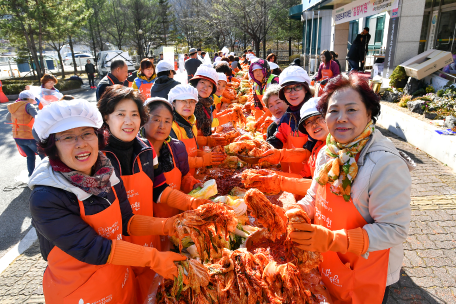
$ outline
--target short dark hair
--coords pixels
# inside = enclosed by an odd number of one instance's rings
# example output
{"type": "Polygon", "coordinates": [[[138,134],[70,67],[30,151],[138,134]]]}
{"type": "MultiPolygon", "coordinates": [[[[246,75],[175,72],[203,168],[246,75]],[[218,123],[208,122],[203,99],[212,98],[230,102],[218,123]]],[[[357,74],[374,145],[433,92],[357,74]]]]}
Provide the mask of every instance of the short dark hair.
{"type": "Polygon", "coordinates": [[[364,29],[368,31],[366,32],[369,32],[369,27],[365,27],[364,29]]]}
{"type": "Polygon", "coordinates": [[[216,72],[220,73],[224,73],[225,75],[230,76],[232,75],[232,70],[227,64],[219,63],[215,66],[216,72]]]}
{"type": "Polygon", "coordinates": [[[170,76],[170,72],[171,73],[175,74],[175,71],[173,70],[166,70],[168,71],[164,71],[157,73],[157,77],[166,76],[170,76]]]}
{"type": "Polygon", "coordinates": [[[123,68],[126,64],[126,62],[122,59],[116,59],[112,61],[111,62],[111,72],[118,68],[123,68]]]}
{"type": "Polygon", "coordinates": [[[156,73],[154,64],[148,58],[144,58],[140,63],[140,68],[138,69],[138,73],[144,74],[143,73],[142,71],[146,69],[153,68],[154,70],[154,74],[156,73]]]}
{"type": "Polygon", "coordinates": [[[377,118],[380,114],[380,96],[375,93],[369,86],[367,81],[363,77],[353,74],[348,77],[344,76],[341,74],[337,76],[329,80],[329,81],[325,87],[324,93],[320,99],[317,106],[318,111],[325,117],[327,112],[329,100],[335,92],[344,88],[351,88],[360,94],[362,102],[363,102],[368,112],[371,116],[374,123],[376,122],[377,118]]]}
{"type": "Polygon", "coordinates": [[[234,61],[238,61],[241,59],[237,56],[235,56],[234,59],[234,61]]]}
{"type": "Polygon", "coordinates": [[[46,74],[48,73],[44,74],[43,76],[40,80],[40,83],[41,81],[42,85],[44,85],[48,82],[50,81],[54,81],[55,84],[59,83],[58,82],[57,78],[54,76],[50,74],[46,74]]]}
{"type": "MultiPolygon", "coordinates": [[[[144,97],[137,91],[129,87],[125,87],[122,85],[114,85],[106,88],[105,92],[103,94],[97,104],[98,109],[102,115],[104,122],[107,116],[114,112],[116,105],[121,101],[125,99],[132,99],[136,104],[138,108],[139,113],[141,120],[141,126],[144,125],[148,118],[145,112],[143,104],[144,102],[144,97]]],[[[107,128],[106,122],[104,125],[107,128]]]]}
{"type": "Polygon", "coordinates": [[[206,53],[207,52],[203,51],[202,50],[201,55],[205,55],[206,53]]]}
{"type": "Polygon", "coordinates": [[[71,100],[75,99],[75,97],[71,95],[62,95],[64,96],[60,99],[63,100],[71,100]]]}
{"type": "Polygon", "coordinates": [[[150,113],[154,111],[161,106],[163,106],[170,111],[171,115],[173,118],[174,121],[173,112],[173,108],[170,103],[163,100],[158,99],[150,102],[145,106],[145,111],[147,116],[150,117],[150,113]]]}
{"type": "MultiPolygon", "coordinates": [[[[58,155],[58,149],[56,146],[55,132],[49,135],[49,136],[46,140],[37,142],[38,147],[38,151],[48,157],[52,160],[58,160],[60,159],[58,155]]],[[[96,129],[94,128],[96,134],[98,138],[98,146],[99,150],[103,150],[107,143],[106,141],[107,137],[103,129],[96,129]]]]}
{"type": "Polygon", "coordinates": [[[325,58],[325,63],[329,62],[332,58],[331,52],[327,50],[323,50],[325,51],[322,51],[320,55],[323,55],[325,58]]]}

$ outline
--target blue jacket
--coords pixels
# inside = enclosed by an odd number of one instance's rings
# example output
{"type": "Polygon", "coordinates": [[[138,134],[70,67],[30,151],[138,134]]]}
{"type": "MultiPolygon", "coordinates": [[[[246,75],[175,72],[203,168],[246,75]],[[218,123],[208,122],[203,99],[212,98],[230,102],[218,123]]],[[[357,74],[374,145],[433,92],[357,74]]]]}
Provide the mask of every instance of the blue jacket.
{"type": "MultiPolygon", "coordinates": [[[[47,260],[49,254],[55,246],[78,260],[89,264],[100,265],[106,264],[111,250],[111,240],[102,237],[89,225],[81,219],[78,199],[83,202],[86,215],[91,215],[99,213],[111,205],[116,198],[112,190],[104,198],[89,194],[69,182],[58,172],[53,171],[46,157],[34,171],[29,181],[29,186],[32,190],[29,201],[32,218],[32,224],[36,228],[43,260],[47,260]]],[[[119,200],[122,217],[122,223],[123,235],[128,235],[127,228],[133,213],[122,181],[113,173],[110,180],[119,200]]]]}

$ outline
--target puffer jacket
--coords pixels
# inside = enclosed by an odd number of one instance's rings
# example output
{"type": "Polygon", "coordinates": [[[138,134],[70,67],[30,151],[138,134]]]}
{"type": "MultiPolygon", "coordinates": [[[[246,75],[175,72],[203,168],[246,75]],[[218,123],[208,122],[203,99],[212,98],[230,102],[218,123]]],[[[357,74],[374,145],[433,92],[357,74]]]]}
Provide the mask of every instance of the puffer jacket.
{"type": "Polygon", "coordinates": [[[180,84],[181,83],[177,81],[172,78],[167,77],[169,76],[164,75],[157,78],[156,79],[151,89],[151,97],[161,97],[167,99],[168,99],[168,95],[170,90],[176,86],[180,84]]]}
{"type": "MultiPolygon", "coordinates": [[[[405,154],[399,152],[391,141],[382,135],[380,131],[376,130],[361,152],[358,161],[358,173],[353,183],[351,190],[352,201],[356,208],[367,223],[363,228],[367,231],[369,238],[369,248],[363,257],[368,258],[371,252],[390,248],[388,268],[387,286],[393,284],[399,280],[400,272],[404,255],[402,242],[407,238],[411,217],[410,197],[411,193],[411,180],[410,171],[414,169],[415,165],[405,154]]],[[[299,203],[312,219],[315,214],[315,194],[319,185],[314,179],[305,197],[299,203]]],[[[325,153],[325,146],[318,153],[315,176],[330,158],[325,153]]]]}
{"type": "MultiPolygon", "coordinates": [[[[91,215],[99,213],[111,205],[115,200],[115,193],[111,190],[105,198],[92,195],[69,183],[62,174],[54,171],[50,165],[48,158],[44,158],[35,170],[29,180],[28,186],[32,189],[29,201],[33,225],[36,229],[43,259],[47,260],[48,255],[55,246],[78,260],[89,264],[98,265],[106,264],[111,250],[111,240],[102,237],[88,224],[81,218],[78,200],[83,202],[86,215],[91,215]]],[[[115,190],[119,201],[122,217],[122,235],[128,235],[127,228],[133,213],[122,181],[113,173],[110,179],[111,184],[115,190]]]]}
{"type": "Polygon", "coordinates": [[[267,142],[271,144],[274,148],[279,149],[286,148],[287,140],[289,136],[308,137],[307,135],[299,131],[298,127],[300,119],[300,110],[292,111],[289,107],[280,120],[278,124],[277,130],[275,134],[267,139],[267,142]]]}

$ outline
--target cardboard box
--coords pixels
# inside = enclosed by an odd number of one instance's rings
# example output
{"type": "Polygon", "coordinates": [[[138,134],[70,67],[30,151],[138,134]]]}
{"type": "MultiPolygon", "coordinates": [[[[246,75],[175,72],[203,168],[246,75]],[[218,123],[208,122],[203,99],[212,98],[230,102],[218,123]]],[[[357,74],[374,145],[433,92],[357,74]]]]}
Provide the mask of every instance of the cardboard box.
{"type": "Polygon", "coordinates": [[[454,61],[453,60],[451,52],[448,52],[431,49],[420,54],[401,64],[404,68],[408,76],[413,77],[417,79],[421,79],[444,67],[454,61]]]}

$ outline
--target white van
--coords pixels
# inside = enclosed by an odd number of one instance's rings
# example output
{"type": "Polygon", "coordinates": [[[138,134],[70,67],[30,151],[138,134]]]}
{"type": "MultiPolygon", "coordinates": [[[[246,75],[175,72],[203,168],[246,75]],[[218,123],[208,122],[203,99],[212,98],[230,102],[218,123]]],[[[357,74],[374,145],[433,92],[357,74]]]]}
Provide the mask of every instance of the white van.
{"type": "Polygon", "coordinates": [[[126,61],[128,66],[128,71],[131,72],[135,71],[135,66],[134,68],[133,62],[129,54],[126,52],[119,50],[110,50],[108,51],[102,51],[98,53],[97,58],[97,66],[99,74],[100,74],[102,78],[110,72],[111,61],[118,59],[122,59],[126,61]]]}

